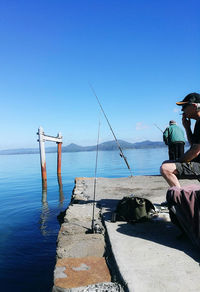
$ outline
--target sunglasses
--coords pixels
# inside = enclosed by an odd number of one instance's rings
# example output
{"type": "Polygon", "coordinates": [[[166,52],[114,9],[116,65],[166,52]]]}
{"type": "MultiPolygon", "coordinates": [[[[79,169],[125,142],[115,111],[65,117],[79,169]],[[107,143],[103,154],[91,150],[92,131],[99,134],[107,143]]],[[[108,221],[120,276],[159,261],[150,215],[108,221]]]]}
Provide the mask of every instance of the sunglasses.
{"type": "Polygon", "coordinates": [[[183,110],[191,104],[186,103],[188,104],[186,104],[182,106],[182,110],[183,110]]]}

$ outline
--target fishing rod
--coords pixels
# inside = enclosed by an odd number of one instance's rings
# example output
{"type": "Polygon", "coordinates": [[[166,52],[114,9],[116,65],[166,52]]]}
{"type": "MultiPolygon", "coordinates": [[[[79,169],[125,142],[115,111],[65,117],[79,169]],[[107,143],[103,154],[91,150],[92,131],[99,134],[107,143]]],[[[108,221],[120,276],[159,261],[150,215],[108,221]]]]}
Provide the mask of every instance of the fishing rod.
{"type": "Polygon", "coordinates": [[[163,131],[154,123],[154,124],[163,134],[163,131]]]}
{"type": "Polygon", "coordinates": [[[93,93],[94,94],[101,109],[108,124],[111,131],[113,135],[117,145],[120,151],[120,155],[124,160],[130,172],[132,178],[132,176],[133,176],[129,165],[127,160],[123,153],[122,149],[116,137],[109,121],[105,113],[101,104],[93,87],[91,84],[89,84],[93,93]]]}
{"type": "Polygon", "coordinates": [[[92,219],[92,224],[91,229],[93,234],[95,232],[95,228],[94,221],[95,223],[94,214],[95,207],[96,193],[96,186],[97,176],[96,178],[97,174],[97,170],[98,156],[99,141],[100,127],[100,121],[99,119],[98,134],[97,142],[96,153],[96,157],[95,170],[94,185],[94,191],[93,204],[92,219]]]}

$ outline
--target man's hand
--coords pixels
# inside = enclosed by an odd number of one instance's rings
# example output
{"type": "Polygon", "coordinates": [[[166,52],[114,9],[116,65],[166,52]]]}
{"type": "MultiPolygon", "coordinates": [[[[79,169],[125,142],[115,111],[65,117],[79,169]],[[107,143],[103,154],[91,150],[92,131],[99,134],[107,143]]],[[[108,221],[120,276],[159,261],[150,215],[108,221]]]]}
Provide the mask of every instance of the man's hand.
{"type": "Polygon", "coordinates": [[[182,123],[184,127],[187,131],[188,128],[189,130],[191,126],[191,120],[186,117],[185,113],[183,113],[182,118],[182,123]]]}

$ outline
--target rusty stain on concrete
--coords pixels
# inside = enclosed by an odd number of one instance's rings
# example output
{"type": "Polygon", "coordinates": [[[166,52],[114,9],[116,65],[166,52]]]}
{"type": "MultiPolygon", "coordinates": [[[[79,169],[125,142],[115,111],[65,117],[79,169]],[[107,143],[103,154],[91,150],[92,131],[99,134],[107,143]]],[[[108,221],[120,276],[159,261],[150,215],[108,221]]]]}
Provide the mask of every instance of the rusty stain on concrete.
{"type": "Polygon", "coordinates": [[[54,282],[55,286],[62,288],[72,288],[91,285],[93,284],[105,282],[111,282],[111,277],[108,268],[105,261],[105,258],[101,257],[87,257],[83,258],[65,258],[57,260],[56,269],[63,267],[62,273],[66,274],[66,277],[60,277],[58,272],[57,277],[54,273],[54,282]]]}

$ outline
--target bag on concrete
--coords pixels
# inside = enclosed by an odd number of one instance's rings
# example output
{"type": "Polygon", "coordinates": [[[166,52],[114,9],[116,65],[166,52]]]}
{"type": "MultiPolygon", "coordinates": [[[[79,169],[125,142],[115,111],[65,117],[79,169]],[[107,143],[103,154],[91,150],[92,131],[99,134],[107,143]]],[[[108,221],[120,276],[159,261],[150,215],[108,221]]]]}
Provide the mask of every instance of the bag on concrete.
{"type": "Polygon", "coordinates": [[[125,197],[121,200],[119,202],[116,209],[115,214],[115,220],[113,221],[120,221],[135,222],[147,220],[150,216],[150,213],[153,209],[155,212],[155,208],[151,201],[147,200],[149,199],[133,196],[128,196],[130,197],[125,197]]]}

